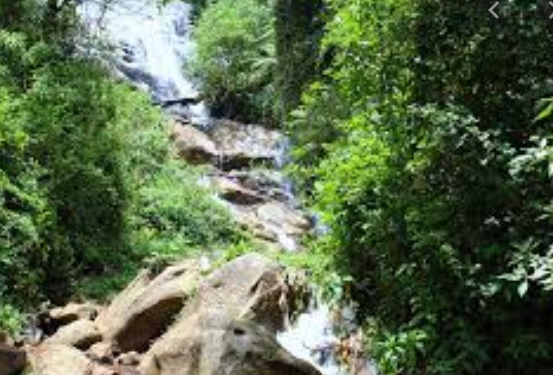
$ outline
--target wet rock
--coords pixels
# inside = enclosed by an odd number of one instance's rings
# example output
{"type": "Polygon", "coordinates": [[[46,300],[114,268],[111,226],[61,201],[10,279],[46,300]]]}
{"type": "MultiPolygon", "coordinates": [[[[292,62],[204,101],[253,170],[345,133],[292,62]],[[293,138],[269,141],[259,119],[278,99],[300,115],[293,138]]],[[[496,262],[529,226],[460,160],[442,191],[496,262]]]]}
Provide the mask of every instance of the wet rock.
{"type": "Polygon", "coordinates": [[[77,348],[85,350],[94,344],[99,342],[102,340],[102,336],[96,324],[89,320],[79,320],[59,329],[53,336],[46,340],[46,343],[53,344],[57,344],[76,347],[77,348]]]}
{"type": "Polygon", "coordinates": [[[257,125],[247,125],[227,120],[216,120],[213,125],[213,130],[210,135],[213,140],[219,149],[220,163],[220,167],[225,170],[240,169],[262,163],[266,163],[275,164],[281,153],[280,147],[283,137],[279,132],[257,125]]]}
{"type": "Polygon", "coordinates": [[[129,366],[123,366],[118,365],[114,366],[95,366],[92,371],[91,375],[142,375],[135,367],[129,366]]]}
{"type": "Polygon", "coordinates": [[[141,364],[139,368],[144,375],[184,375],[193,374],[214,375],[222,374],[233,375],[319,375],[318,371],[305,362],[295,358],[277,343],[270,332],[260,325],[250,321],[235,319],[227,311],[216,309],[207,309],[190,316],[175,327],[161,340],[154,345],[141,364]]]}
{"type": "Polygon", "coordinates": [[[89,303],[80,304],[78,303],[70,303],[63,307],[58,307],[53,309],[49,311],[49,315],[52,322],[60,326],[68,324],[78,320],[94,320],[97,316],[99,312],[99,306],[89,303]]]}
{"type": "Polygon", "coordinates": [[[80,351],[73,347],[55,344],[45,344],[29,350],[29,357],[32,369],[34,375],[59,375],[63,374],[78,375],[89,375],[95,365],[80,351]]]}
{"type": "Polygon", "coordinates": [[[0,375],[14,375],[18,373],[25,367],[26,361],[26,353],[20,349],[4,343],[0,343],[0,375]]]}
{"type": "Polygon", "coordinates": [[[173,321],[174,316],[181,310],[186,300],[193,294],[197,287],[201,273],[200,265],[195,261],[186,261],[174,266],[169,267],[159,275],[154,277],[145,271],[140,275],[121,293],[114,299],[109,307],[102,311],[96,322],[105,340],[116,342],[122,352],[135,351],[143,351],[149,346],[150,341],[160,336],[173,321]]]}
{"type": "Polygon", "coordinates": [[[254,191],[258,194],[268,199],[272,199],[282,201],[291,201],[292,199],[291,185],[284,177],[281,172],[266,170],[240,170],[228,172],[228,177],[236,181],[241,185],[246,188],[254,191]]]}
{"type": "Polygon", "coordinates": [[[270,201],[263,204],[251,207],[231,206],[231,212],[235,220],[247,230],[251,232],[257,238],[277,244],[283,249],[289,251],[295,251],[299,249],[299,238],[311,230],[312,224],[310,220],[300,211],[289,206],[283,202],[275,201],[270,201]]]}
{"type": "Polygon", "coordinates": [[[191,125],[182,123],[175,123],[171,136],[175,144],[180,157],[190,163],[195,164],[215,163],[218,160],[219,154],[216,144],[204,133],[191,125]]]}
{"type": "Polygon", "coordinates": [[[245,205],[252,205],[261,203],[265,201],[264,197],[253,190],[243,186],[233,179],[223,176],[214,176],[209,179],[221,198],[234,204],[245,205]]]}
{"type": "Polygon", "coordinates": [[[287,234],[296,235],[300,235],[305,233],[311,229],[312,224],[301,211],[289,207],[281,202],[270,202],[258,208],[257,213],[258,217],[264,222],[271,226],[280,227],[287,234]]]}

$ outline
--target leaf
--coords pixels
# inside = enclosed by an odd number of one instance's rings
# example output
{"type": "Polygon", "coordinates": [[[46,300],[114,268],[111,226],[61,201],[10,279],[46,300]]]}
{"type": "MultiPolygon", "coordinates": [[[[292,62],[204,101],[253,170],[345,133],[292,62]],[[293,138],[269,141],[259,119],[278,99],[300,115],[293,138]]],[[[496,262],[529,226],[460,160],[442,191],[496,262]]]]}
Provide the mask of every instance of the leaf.
{"type": "Polygon", "coordinates": [[[539,115],[536,117],[534,121],[539,121],[544,119],[550,116],[553,112],[553,99],[547,99],[542,102],[549,103],[545,109],[541,111],[539,115]]]}
{"type": "Polygon", "coordinates": [[[524,297],[527,293],[529,286],[528,280],[524,280],[518,287],[518,293],[520,297],[524,297]]]}

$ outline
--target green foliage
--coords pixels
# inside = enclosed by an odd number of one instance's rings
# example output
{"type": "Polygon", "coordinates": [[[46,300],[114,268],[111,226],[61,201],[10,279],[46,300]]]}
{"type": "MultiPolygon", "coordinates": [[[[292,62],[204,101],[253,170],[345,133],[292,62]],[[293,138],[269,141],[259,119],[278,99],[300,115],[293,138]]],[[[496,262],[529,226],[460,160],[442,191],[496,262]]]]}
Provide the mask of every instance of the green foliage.
{"type": "Polygon", "coordinates": [[[225,246],[239,240],[240,236],[233,225],[229,214],[223,206],[216,203],[204,188],[199,186],[195,181],[199,179],[198,173],[179,165],[168,164],[161,172],[157,174],[149,184],[141,189],[133,209],[134,214],[133,226],[137,231],[137,246],[144,254],[155,254],[159,256],[183,256],[183,252],[201,248],[205,251],[221,246],[225,246]]]}
{"type": "Polygon", "coordinates": [[[551,322],[551,226],[552,166],[549,107],[547,100],[537,118],[535,103],[548,93],[553,67],[546,63],[553,33],[545,21],[536,17],[529,2],[515,1],[501,6],[506,18],[501,22],[490,22],[489,13],[470,2],[423,0],[364,0],[360,1],[326,0],[330,17],[322,43],[323,55],[332,54],[332,62],[321,78],[304,95],[303,106],[295,112],[297,176],[314,189],[314,202],[332,231],[320,246],[333,260],[342,280],[353,279],[352,293],[366,313],[376,320],[369,352],[375,355],[384,374],[533,374],[550,367],[553,342],[548,332],[551,322]]]}
{"type": "Polygon", "coordinates": [[[275,62],[275,52],[272,8],[266,0],[236,0],[212,2],[202,14],[198,22],[195,34],[198,47],[195,60],[192,64],[192,69],[203,85],[203,93],[218,115],[230,117],[249,122],[273,123],[275,119],[275,89],[273,81],[275,62]]]}
{"type": "Polygon", "coordinates": [[[0,331],[8,334],[12,337],[14,337],[20,332],[23,327],[24,322],[24,318],[21,314],[19,310],[11,305],[0,299],[0,331]]]}
{"type": "Polygon", "coordinates": [[[274,2],[277,58],[278,62],[275,76],[278,89],[281,117],[285,120],[291,111],[297,108],[301,102],[301,93],[316,76],[316,72],[321,69],[321,64],[317,62],[319,44],[322,33],[323,0],[280,0],[274,2]]]}
{"type": "MultiPolygon", "coordinates": [[[[75,284],[79,284],[79,293],[96,297],[105,295],[133,275],[147,258],[184,256],[201,247],[225,246],[240,238],[225,210],[211,198],[211,193],[198,185],[198,173],[177,163],[171,150],[167,132],[168,122],[146,95],[114,81],[102,66],[67,53],[65,39],[43,38],[42,31],[35,34],[34,28],[23,23],[19,29],[10,23],[0,27],[0,299],[7,312],[0,319],[2,325],[12,327],[9,307],[26,308],[45,298],[57,303],[73,292],[75,284]],[[83,280],[94,280],[88,288],[83,286],[83,280]]],[[[9,13],[15,17],[34,17],[27,8],[12,8],[9,13]]],[[[39,3],[29,2],[29,6],[40,14],[44,11],[39,3]]],[[[0,9],[9,5],[0,2],[0,9]]]]}

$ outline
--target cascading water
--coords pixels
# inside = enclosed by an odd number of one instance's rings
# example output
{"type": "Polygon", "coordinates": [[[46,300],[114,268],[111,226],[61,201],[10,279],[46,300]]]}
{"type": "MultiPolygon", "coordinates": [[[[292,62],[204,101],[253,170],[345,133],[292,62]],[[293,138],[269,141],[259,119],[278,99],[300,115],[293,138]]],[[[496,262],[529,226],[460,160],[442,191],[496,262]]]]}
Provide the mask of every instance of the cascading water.
{"type": "Polygon", "coordinates": [[[194,51],[194,44],[191,38],[191,28],[190,17],[192,6],[186,3],[175,1],[162,6],[154,0],[129,0],[105,1],[85,0],[79,8],[79,14],[90,34],[107,42],[113,50],[109,59],[119,73],[138,87],[149,92],[154,100],[177,115],[182,114],[202,126],[209,122],[209,115],[205,105],[199,100],[199,92],[195,83],[184,75],[183,67],[194,51]]]}
{"type": "MultiPolygon", "coordinates": [[[[199,91],[197,85],[184,74],[184,67],[194,51],[194,44],[191,38],[191,5],[177,0],[161,6],[156,0],[84,0],[79,9],[80,16],[86,28],[92,36],[106,42],[110,46],[109,53],[102,57],[114,67],[117,73],[138,87],[150,93],[154,101],[166,108],[168,112],[178,117],[182,116],[196,125],[207,126],[211,122],[207,108],[199,99],[199,91]]],[[[344,375],[348,374],[338,364],[335,347],[340,344],[339,336],[335,333],[336,324],[332,321],[330,308],[325,303],[315,303],[294,321],[289,328],[277,336],[277,340],[294,355],[310,362],[320,370],[323,375],[344,375]]],[[[295,240],[287,236],[279,239],[282,246],[292,251],[298,248],[295,240]]],[[[278,169],[285,163],[288,145],[284,143],[282,149],[283,151],[276,160],[278,169]]],[[[290,182],[285,182],[283,187],[284,193],[290,201],[295,201],[290,182]]],[[[369,362],[365,361],[362,367],[367,371],[353,371],[354,375],[376,374],[375,370],[369,368],[369,362]]]]}

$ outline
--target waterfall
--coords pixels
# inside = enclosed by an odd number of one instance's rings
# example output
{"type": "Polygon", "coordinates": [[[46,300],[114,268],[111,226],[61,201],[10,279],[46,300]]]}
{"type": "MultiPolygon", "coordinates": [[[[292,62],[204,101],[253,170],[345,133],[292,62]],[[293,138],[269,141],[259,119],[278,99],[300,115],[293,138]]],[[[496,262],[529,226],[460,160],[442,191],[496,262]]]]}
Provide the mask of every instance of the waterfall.
{"type": "MultiPolygon", "coordinates": [[[[182,116],[196,125],[207,126],[211,123],[208,109],[201,101],[198,86],[189,75],[185,74],[185,66],[193,54],[195,48],[191,35],[192,28],[191,21],[192,5],[178,1],[172,1],[164,5],[155,0],[84,0],[77,11],[90,35],[97,39],[107,43],[107,53],[101,55],[118,74],[150,94],[155,102],[167,109],[172,114],[178,117],[182,116]]],[[[348,374],[338,363],[335,347],[341,343],[335,332],[335,323],[331,318],[331,310],[329,306],[317,301],[305,312],[299,315],[289,328],[278,334],[277,339],[282,346],[296,356],[310,362],[320,370],[323,375],[344,375],[348,374]]],[[[283,247],[292,251],[296,249],[297,245],[294,239],[275,230],[283,247]]],[[[287,161],[289,143],[283,142],[281,151],[276,159],[276,167],[281,168],[287,161]]],[[[290,202],[295,202],[292,185],[289,181],[284,181],[283,186],[284,193],[290,202]]],[[[356,375],[375,373],[372,368],[367,372],[351,371],[356,375]]],[[[206,257],[201,263],[206,267],[209,262],[206,257]]]]}
{"type": "Polygon", "coordinates": [[[106,1],[85,0],[79,7],[78,12],[90,35],[107,42],[110,50],[109,60],[118,73],[140,88],[150,93],[154,101],[167,108],[176,115],[185,117],[200,125],[209,123],[209,114],[205,105],[199,99],[199,93],[197,85],[190,77],[185,74],[184,67],[194,52],[195,47],[191,37],[191,16],[192,6],[186,3],[174,1],[162,6],[155,0],[128,0],[106,1]]]}

